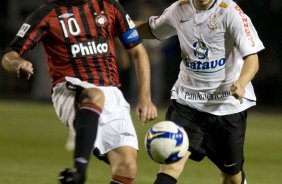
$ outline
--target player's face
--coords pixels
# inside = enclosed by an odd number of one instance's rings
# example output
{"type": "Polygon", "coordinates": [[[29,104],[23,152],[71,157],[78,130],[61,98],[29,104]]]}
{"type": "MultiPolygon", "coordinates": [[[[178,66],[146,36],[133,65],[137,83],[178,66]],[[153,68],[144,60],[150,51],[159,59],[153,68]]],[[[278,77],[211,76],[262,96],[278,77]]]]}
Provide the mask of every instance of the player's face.
{"type": "Polygon", "coordinates": [[[209,8],[209,6],[215,1],[213,0],[194,0],[195,4],[196,4],[196,8],[199,9],[204,10],[208,8],[209,8]]]}

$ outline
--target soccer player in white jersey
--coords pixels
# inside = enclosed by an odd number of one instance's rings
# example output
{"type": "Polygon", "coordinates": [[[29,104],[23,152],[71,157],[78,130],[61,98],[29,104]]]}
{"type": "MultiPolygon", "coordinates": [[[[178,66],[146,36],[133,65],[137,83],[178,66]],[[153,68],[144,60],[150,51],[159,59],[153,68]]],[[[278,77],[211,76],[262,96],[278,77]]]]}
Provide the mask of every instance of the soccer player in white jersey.
{"type": "Polygon", "coordinates": [[[161,165],[156,179],[154,184],[175,184],[182,172],[185,164],[188,158],[193,160],[200,161],[206,156],[221,170],[221,184],[243,184],[247,182],[243,171],[244,156],[243,152],[247,115],[247,109],[256,104],[256,97],[251,82],[258,70],[259,66],[259,61],[257,53],[265,49],[250,19],[234,1],[230,0],[182,0],[174,3],[165,10],[162,15],[150,17],[148,22],[138,22],[138,33],[145,39],[155,38],[161,40],[165,39],[174,35],[178,36],[182,52],[182,61],[180,65],[180,72],[171,92],[171,102],[166,115],[166,119],[171,120],[183,126],[188,134],[190,142],[189,150],[184,158],[176,163],[168,165],[161,165]]]}

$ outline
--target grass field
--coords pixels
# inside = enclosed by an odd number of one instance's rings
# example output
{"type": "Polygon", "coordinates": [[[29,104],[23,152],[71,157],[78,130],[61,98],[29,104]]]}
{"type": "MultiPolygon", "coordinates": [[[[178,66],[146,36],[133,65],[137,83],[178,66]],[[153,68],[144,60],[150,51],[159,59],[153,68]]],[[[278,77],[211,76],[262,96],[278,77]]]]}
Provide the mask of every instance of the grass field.
{"type": "MultiPolygon", "coordinates": [[[[0,184],[56,184],[58,172],[65,167],[70,167],[72,164],[72,153],[65,151],[64,146],[67,135],[67,129],[60,123],[55,115],[51,104],[31,103],[18,103],[6,101],[0,101],[0,184]]],[[[274,114],[270,114],[250,113],[246,138],[245,149],[245,158],[246,156],[245,169],[249,184],[280,184],[281,180],[280,175],[282,171],[282,115],[274,114]]],[[[206,159],[200,163],[189,161],[183,174],[178,183],[183,184],[195,183],[200,184],[214,184],[219,183],[218,170],[206,159]]],[[[158,169],[158,165],[149,159],[144,150],[143,140],[146,132],[152,124],[142,126],[136,121],[135,126],[139,136],[140,144],[140,148],[138,160],[138,173],[135,184],[152,184],[155,178],[155,174],[158,169]]],[[[110,170],[109,166],[98,160],[93,156],[89,168],[87,184],[108,184],[110,177],[110,170]]],[[[163,116],[163,112],[159,112],[160,119],[156,121],[162,120],[163,116]]]]}

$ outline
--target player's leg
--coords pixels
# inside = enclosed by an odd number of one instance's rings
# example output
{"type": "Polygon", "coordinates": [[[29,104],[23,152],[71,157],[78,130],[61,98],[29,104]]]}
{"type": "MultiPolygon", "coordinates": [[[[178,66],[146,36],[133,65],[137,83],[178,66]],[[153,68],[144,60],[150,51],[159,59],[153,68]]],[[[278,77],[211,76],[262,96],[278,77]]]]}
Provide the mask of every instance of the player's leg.
{"type": "Polygon", "coordinates": [[[182,173],[186,162],[189,157],[191,153],[189,152],[187,152],[187,153],[182,159],[175,163],[167,165],[160,165],[159,174],[158,172],[157,177],[154,183],[155,184],[176,184],[177,182],[177,180],[182,173]]]}
{"type": "Polygon", "coordinates": [[[98,158],[108,162],[111,166],[112,175],[111,184],[133,184],[136,173],[137,167],[137,156],[138,144],[137,135],[131,118],[130,111],[130,107],[124,98],[121,92],[118,88],[102,88],[106,96],[107,96],[104,107],[103,112],[101,115],[99,125],[99,129],[95,145],[94,153],[98,158]],[[104,158],[108,158],[105,160],[104,158]]]}
{"type": "Polygon", "coordinates": [[[131,147],[127,146],[123,146],[115,149],[107,153],[108,157],[111,166],[112,174],[112,179],[110,183],[111,184],[133,184],[137,169],[137,165],[136,161],[137,157],[137,150],[131,147]]]}
{"type": "Polygon", "coordinates": [[[98,120],[104,104],[104,93],[93,85],[79,80],[75,78],[67,78],[68,83],[62,83],[58,84],[53,88],[52,101],[53,101],[55,110],[58,116],[63,123],[71,128],[74,127],[76,134],[75,139],[74,162],[74,169],[66,169],[61,172],[59,179],[61,183],[66,184],[83,184],[85,180],[86,174],[86,170],[96,137],[98,124],[98,120]]]}
{"type": "Polygon", "coordinates": [[[174,100],[172,100],[166,114],[166,119],[174,122],[180,125],[184,128],[187,133],[189,140],[189,148],[184,158],[177,162],[173,164],[165,165],[160,165],[160,169],[154,184],[173,184],[177,183],[177,180],[181,174],[184,168],[186,162],[189,157],[198,161],[200,161],[203,157],[203,155],[199,153],[203,139],[202,135],[204,134],[201,131],[200,124],[198,118],[198,111],[194,110],[189,107],[182,105],[178,103],[174,100]]]}
{"type": "Polygon", "coordinates": [[[244,172],[240,171],[238,174],[232,175],[226,174],[222,172],[221,171],[220,177],[221,175],[221,184],[247,184],[247,183],[244,172]]]}
{"type": "Polygon", "coordinates": [[[84,183],[86,175],[86,170],[96,137],[98,126],[98,120],[104,105],[104,95],[102,91],[96,88],[87,88],[89,89],[84,89],[81,93],[79,97],[78,108],[76,119],[74,123],[74,127],[76,132],[75,140],[74,161],[74,166],[79,176],[77,183],[84,183]]]}
{"type": "Polygon", "coordinates": [[[244,158],[243,151],[245,137],[246,127],[246,122],[247,112],[245,111],[239,113],[228,115],[216,117],[216,116],[209,118],[213,120],[206,123],[205,129],[209,131],[206,137],[205,145],[209,159],[217,165],[221,172],[221,184],[242,184],[246,183],[245,175],[243,171],[244,158]]]}
{"type": "Polygon", "coordinates": [[[107,157],[110,164],[111,165],[112,177],[110,184],[133,184],[137,169],[137,155],[138,145],[137,136],[128,110],[126,109],[120,113],[124,114],[124,119],[115,120],[103,126],[102,130],[103,136],[103,140],[104,144],[103,145],[107,142],[108,147],[109,151],[107,153],[107,157]]]}

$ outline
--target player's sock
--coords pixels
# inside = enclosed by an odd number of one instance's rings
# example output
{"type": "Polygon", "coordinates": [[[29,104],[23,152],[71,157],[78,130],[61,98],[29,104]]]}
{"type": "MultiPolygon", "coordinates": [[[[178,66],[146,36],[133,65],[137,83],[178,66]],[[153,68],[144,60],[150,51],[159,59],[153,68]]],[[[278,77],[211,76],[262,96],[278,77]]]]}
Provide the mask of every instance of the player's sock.
{"type": "Polygon", "coordinates": [[[134,179],[129,178],[121,176],[114,175],[112,178],[111,182],[109,183],[112,184],[134,184],[134,179]]]}
{"type": "Polygon", "coordinates": [[[74,166],[77,170],[80,179],[79,183],[83,183],[85,181],[86,177],[86,171],[89,160],[94,143],[96,138],[98,126],[98,119],[100,115],[101,111],[101,109],[97,106],[93,104],[89,103],[83,103],[77,115],[77,117],[74,125],[76,132],[75,144],[74,157],[74,166]]]}
{"type": "Polygon", "coordinates": [[[157,177],[154,183],[155,184],[176,184],[177,182],[177,180],[173,177],[165,173],[159,173],[158,172],[157,177]]]}

